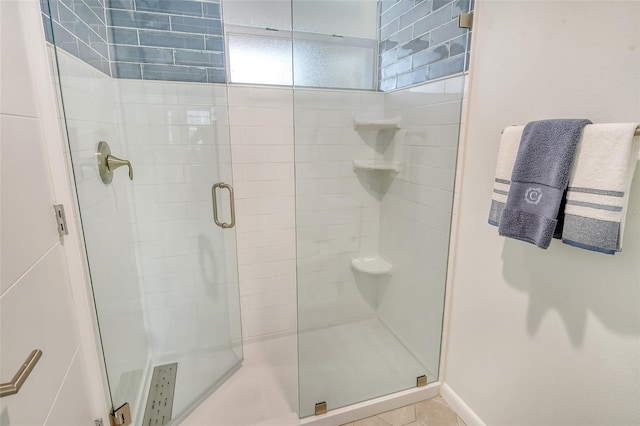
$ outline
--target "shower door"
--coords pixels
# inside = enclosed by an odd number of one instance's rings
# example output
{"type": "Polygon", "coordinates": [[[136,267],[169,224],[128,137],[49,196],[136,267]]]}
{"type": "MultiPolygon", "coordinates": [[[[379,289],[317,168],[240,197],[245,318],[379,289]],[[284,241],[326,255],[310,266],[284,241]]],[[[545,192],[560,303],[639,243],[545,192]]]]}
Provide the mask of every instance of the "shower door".
{"type": "Polygon", "coordinates": [[[114,410],[128,403],[134,424],[156,424],[153,415],[164,416],[157,424],[163,424],[170,418],[174,424],[238,368],[243,358],[242,349],[226,84],[112,78],[108,63],[84,58],[81,49],[85,42],[74,38],[87,25],[81,20],[73,21],[82,10],[71,11],[63,3],[51,1],[49,10],[54,22],[44,20],[51,30],[48,36],[55,46],[49,51],[57,72],[64,123],[66,129],[102,349],[111,400],[114,410]],[[163,366],[177,376],[158,384],[167,390],[161,394],[149,394],[156,386],[155,368],[163,366]],[[169,408],[154,414],[159,403],[169,408]]]}

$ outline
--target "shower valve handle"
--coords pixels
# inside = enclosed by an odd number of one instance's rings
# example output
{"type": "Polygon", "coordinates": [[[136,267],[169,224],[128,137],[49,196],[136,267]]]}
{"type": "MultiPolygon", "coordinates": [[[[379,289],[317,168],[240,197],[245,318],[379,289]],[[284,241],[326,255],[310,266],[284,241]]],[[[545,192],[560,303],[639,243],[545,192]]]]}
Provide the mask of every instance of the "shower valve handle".
{"type": "Polygon", "coordinates": [[[121,159],[111,155],[108,155],[106,159],[107,167],[111,172],[118,168],[122,166],[128,166],[128,171],[129,169],[128,175],[130,180],[133,180],[133,169],[130,161],[121,159]]]}
{"type": "Polygon", "coordinates": [[[112,182],[113,176],[113,171],[118,168],[124,166],[128,166],[128,175],[130,180],[133,180],[133,168],[130,162],[116,157],[112,155],[108,143],[104,141],[100,141],[97,148],[97,154],[98,166],[100,177],[103,183],[108,184],[112,182]]]}

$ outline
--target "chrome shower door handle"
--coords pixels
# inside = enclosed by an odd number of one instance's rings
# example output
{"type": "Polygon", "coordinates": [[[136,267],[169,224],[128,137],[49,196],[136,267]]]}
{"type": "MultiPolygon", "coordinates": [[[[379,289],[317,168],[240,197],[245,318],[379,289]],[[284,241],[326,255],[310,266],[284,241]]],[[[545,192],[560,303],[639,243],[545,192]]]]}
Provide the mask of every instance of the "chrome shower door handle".
{"type": "Polygon", "coordinates": [[[14,376],[10,382],[0,384],[0,398],[18,393],[42,355],[42,351],[38,349],[34,349],[14,376]]]}
{"type": "Polygon", "coordinates": [[[235,224],[235,213],[234,192],[232,186],[223,182],[218,182],[213,185],[211,190],[212,194],[212,202],[214,221],[217,225],[224,229],[234,228],[235,224]],[[230,198],[230,207],[231,221],[230,223],[220,222],[218,216],[217,196],[216,191],[217,187],[218,188],[228,189],[230,198]]]}

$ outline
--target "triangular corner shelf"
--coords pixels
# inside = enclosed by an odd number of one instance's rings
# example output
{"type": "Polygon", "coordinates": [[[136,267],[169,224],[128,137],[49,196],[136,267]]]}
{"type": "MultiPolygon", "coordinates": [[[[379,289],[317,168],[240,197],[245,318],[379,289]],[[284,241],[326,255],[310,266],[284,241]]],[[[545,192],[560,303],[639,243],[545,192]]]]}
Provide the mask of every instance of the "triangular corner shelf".
{"type": "Polygon", "coordinates": [[[400,129],[400,117],[393,117],[389,118],[374,119],[360,118],[354,118],[354,128],[357,130],[395,130],[400,129]]]}
{"type": "Polygon", "coordinates": [[[389,274],[392,269],[392,265],[378,255],[368,256],[356,257],[351,260],[352,265],[353,269],[363,273],[374,275],[380,275],[389,274]]]}
{"type": "Polygon", "coordinates": [[[400,171],[400,164],[394,161],[372,160],[353,160],[353,166],[354,170],[360,169],[365,170],[390,171],[396,173],[400,171]]]}

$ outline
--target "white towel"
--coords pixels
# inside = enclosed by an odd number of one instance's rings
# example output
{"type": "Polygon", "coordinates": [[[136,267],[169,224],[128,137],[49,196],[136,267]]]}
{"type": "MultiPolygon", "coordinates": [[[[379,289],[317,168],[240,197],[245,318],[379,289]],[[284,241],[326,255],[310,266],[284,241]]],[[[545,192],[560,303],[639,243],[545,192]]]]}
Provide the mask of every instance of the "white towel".
{"type": "Polygon", "coordinates": [[[524,126],[511,126],[504,129],[501,139],[496,170],[489,218],[488,222],[495,226],[499,225],[503,210],[505,206],[509,190],[512,172],[517,155],[524,126]]]}
{"type": "Polygon", "coordinates": [[[578,146],[567,193],[564,224],[562,235],[563,242],[577,247],[609,254],[614,254],[622,249],[623,234],[630,187],[640,148],[640,138],[634,136],[638,123],[613,123],[611,124],[595,124],[584,127],[582,138],[578,146]]]}

